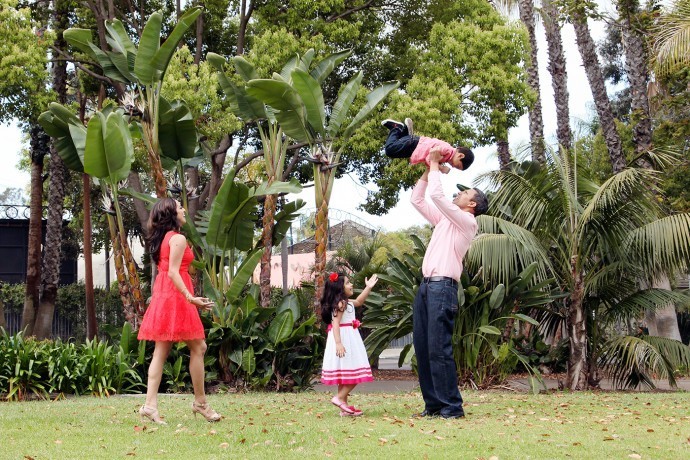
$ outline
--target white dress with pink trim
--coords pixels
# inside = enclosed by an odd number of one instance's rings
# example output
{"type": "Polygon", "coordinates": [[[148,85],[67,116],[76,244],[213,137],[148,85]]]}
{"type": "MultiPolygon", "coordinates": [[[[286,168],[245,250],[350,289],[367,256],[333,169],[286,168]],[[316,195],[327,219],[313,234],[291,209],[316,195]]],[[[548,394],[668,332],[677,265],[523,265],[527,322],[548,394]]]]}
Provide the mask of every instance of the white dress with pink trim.
{"type": "Polygon", "coordinates": [[[346,351],[344,357],[340,358],[336,355],[336,346],[333,331],[329,329],[327,338],[322,369],[321,382],[326,385],[348,384],[356,384],[373,381],[373,376],[361,335],[357,327],[359,322],[355,319],[355,306],[349,301],[340,322],[340,335],[342,343],[346,351]]]}

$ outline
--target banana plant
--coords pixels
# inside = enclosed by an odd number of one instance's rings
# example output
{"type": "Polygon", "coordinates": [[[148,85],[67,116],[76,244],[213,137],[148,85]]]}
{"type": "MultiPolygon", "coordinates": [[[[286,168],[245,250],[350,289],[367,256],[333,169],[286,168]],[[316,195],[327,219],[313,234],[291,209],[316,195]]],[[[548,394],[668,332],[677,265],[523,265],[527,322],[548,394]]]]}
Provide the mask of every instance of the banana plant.
{"type": "Polygon", "coordinates": [[[106,210],[113,250],[119,290],[126,318],[135,329],[143,314],[145,307],[135,263],[127,241],[118,200],[119,182],[127,178],[133,158],[133,149],[130,128],[123,110],[109,106],[94,114],[86,126],[68,109],[57,103],[51,103],[48,110],[40,115],[39,122],[49,135],[55,139],[56,150],[69,168],[92,176],[100,181],[105,203],[109,203],[106,210]]]}
{"type": "Polygon", "coordinates": [[[271,79],[252,79],[246,83],[246,92],[249,96],[262,101],[273,110],[273,115],[286,134],[295,140],[309,144],[309,159],[313,164],[315,188],[315,201],[317,209],[315,238],[317,242],[315,252],[316,291],[315,310],[319,310],[319,300],[323,290],[328,226],[328,206],[335,178],[336,169],[348,140],[359,126],[365,121],[377,105],[399,86],[399,82],[388,82],[365,95],[366,102],[349,122],[345,123],[360,89],[363,76],[362,72],[358,72],[342,89],[334,105],[327,108],[321,86],[337,65],[350,55],[350,50],[337,53],[323,60],[310,71],[314,50],[309,50],[303,58],[295,57],[289,61],[280,74],[274,73],[271,79]]]}
{"type": "MultiPolygon", "coordinates": [[[[122,22],[116,19],[105,21],[106,39],[110,51],[100,48],[94,43],[91,29],[70,28],[64,32],[64,38],[69,44],[83,52],[98,65],[106,76],[117,82],[134,85],[139,92],[143,105],[141,124],[157,195],[160,199],[167,195],[166,185],[160,155],[167,155],[169,151],[165,149],[165,142],[161,146],[160,117],[161,113],[165,113],[166,104],[160,96],[160,92],[167,67],[180,41],[201,13],[201,8],[195,7],[187,10],[180,18],[172,31],[161,44],[161,33],[163,17],[160,12],[153,13],[147,21],[136,46],[129,36],[122,22]]],[[[196,132],[193,137],[196,143],[196,132]]]]}
{"type": "MultiPolygon", "coordinates": [[[[258,197],[271,194],[284,193],[297,193],[302,189],[297,181],[286,182],[278,181],[271,184],[265,182],[256,187],[250,187],[235,180],[235,173],[233,169],[225,179],[209,211],[201,211],[195,224],[189,221],[185,224],[185,231],[197,251],[195,264],[203,273],[205,292],[215,303],[214,318],[222,317],[227,311],[227,306],[237,302],[261,257],[262,249],[262,241],[254,242],[254,223],[257,218],[258,197]]],[[[301,199],[290,203],[279,213],[275,215],[272,238],[280,242],[292,221],[297,217],[297,212],[305,205],[301,199]]]]}
{"type": "MultiPolygon", "coordinates": [[[[207,60],[217,69],[220,85],[230,104],[230,108],[234,115],[246,123],[254,123],[259,133],[262,144],[264,164],[268,184],[283,180],[284,167],[287,150],[287,143],[282,131],[271,111],[266,109],[263,102],[247,95],[244,84],[249,80],[257,76],[254,66],[240,55],[231,60],[236,70],[236,74],[243,80],[243,84],[237,85],[226,75],[224,70],[226,62],[224,58],[214,53],[208,53],[207,60]]],[[[261,305],[267,308],[270,302],[270,284],[273,224],[277,206],[277,195],[271,194],[265,196],[263,206],[263,214],[262,229],[263,252],[261,258],[261,272],[260,276],[261,296],[261,305]]]]}

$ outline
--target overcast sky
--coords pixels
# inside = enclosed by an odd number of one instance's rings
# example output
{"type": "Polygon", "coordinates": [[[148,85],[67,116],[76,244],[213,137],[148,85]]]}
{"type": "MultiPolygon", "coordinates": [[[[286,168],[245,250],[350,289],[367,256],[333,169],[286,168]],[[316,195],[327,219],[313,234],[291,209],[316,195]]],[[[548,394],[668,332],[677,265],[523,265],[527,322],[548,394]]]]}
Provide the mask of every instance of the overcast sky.
{"type": "MultiPolygon", "coordinates": [[[[330,204],[331,208],[352,213],[373,227],[391,231],[415,225],[422,225],[426,222],[412,207],[409,202],[411,194],[409,190],[400,193],[398,205],[385,216],[372,216],[356,209],[365,201],[368,189],[376,187],[372,184],[360,184],[353,175],[338,180],[334,186],[330,204]]],[[[592,97],[577,48],[572,26],[566,24],[562,30],[563,45],[566,52],[568,83],[570,99],[571,128],[577,133],[579,122],[591,119],[594,115],[592,97]]],[[[2,165],[0,169],[0,191],[10,186],[26,189],[30,179],[28,173],[17,170],[20,154],[22,133],[14,126],[0,125],[0,139],[2,143],[2,165]]],[[[539,52],[540,78],[545,135],[548,142],[555,144],[556,116],[550,77],[546,69],[547,61],[546,45],[543,29],[540,25],[537,30],[539,52]]],[[[498,161],[495,154],[495,146],[474,149],[476,159],[471,168],[464,172],[453,169],[449,174],[442,177],[444,188],[449,195],[455,192],[457,182],[470,186],[479,174],[498,168],[498,161]]],[[[528,119],[526,115],[520,119],[518,126],[510,131],[509,137],[511,152],[522,151],[529,141],[528,119]]],[[[604,27],[602,23],[589,23],[596,42],[604,37],[604,27]]],[[[307,208],[314,208],[313,188],[307,188],[298,196],[307,202],[307,208]]],[[[331,217],[338,218],[338,212],[333,212],[331,217]]],[[[384,155],[381,151],[373,155],[384,155]]],[[[381,144],[386,140],[382,136],[381,144]]],[[[434,133],[421,133],[429,135],[434,133]]]]}

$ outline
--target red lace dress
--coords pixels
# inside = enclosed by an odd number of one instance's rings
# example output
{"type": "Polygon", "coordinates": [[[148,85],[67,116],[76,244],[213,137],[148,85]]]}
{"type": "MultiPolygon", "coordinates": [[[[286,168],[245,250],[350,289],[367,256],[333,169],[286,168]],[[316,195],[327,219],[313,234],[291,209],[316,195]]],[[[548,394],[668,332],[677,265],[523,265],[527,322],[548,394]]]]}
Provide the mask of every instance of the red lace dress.
{"type": "MultiPolygon", "coordinates": [[[[199,316],[198,308],[187,301],[182,293],[177,289],[168,275],[170,250],[169,240],[178,232],[169,231],[165,236],[161,245],[158,272],[153,289],[151,301],[146,311],[138,333],[138,340],[165,341],[184,341],[205,338],[205,332],[199,316]]],[[[193,283],[187,270],[194,257],[191,249],[186,247],[184,252],[179,271],[183,281],[189,292],[193,293],[193,283]]]]}

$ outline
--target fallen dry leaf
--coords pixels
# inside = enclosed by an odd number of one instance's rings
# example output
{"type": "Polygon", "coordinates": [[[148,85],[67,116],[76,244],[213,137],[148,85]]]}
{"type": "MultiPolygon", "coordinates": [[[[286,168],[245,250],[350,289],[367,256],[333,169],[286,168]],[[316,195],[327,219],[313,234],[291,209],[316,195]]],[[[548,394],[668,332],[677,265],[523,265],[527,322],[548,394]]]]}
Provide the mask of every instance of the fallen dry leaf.
{"type": "Polygon", "coordinates": [[[630,458],[636,459],[640,459],[642,458],[641,455],[634,453],[627,456],[630,458]]]}
{"type": "Polygon", "coordinates": [[[229,443],[225,442],[219,444],[219,447],[223,449],[227,449],[229,447],[229,443]]]}

